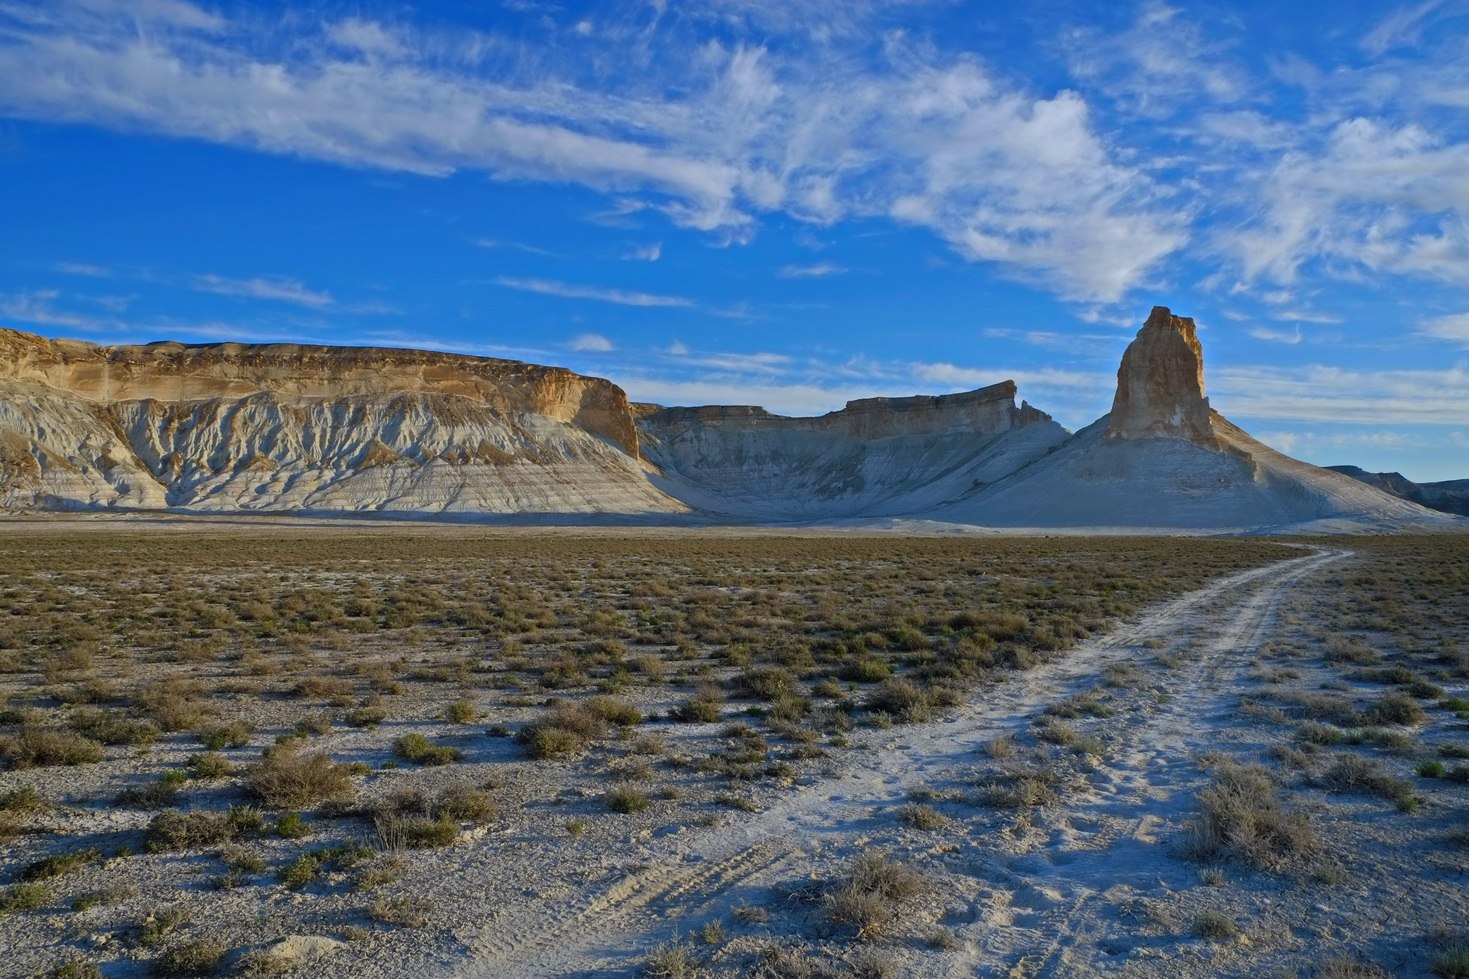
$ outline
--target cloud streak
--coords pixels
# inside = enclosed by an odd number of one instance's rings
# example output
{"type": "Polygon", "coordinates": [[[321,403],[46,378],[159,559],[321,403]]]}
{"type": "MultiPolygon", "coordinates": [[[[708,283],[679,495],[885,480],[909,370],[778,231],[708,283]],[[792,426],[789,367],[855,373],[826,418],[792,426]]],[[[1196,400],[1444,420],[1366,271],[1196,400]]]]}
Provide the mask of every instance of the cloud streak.
{"type": "Polygon", "coordinates": [[[491,282],[504,288],[569,299],[579,299],[627,306],[657,308],[689,308],[695,305],[693,300],[685,297],[630,291],[567,283],[554,280],[533,278],[496,277],[491,282]]]}

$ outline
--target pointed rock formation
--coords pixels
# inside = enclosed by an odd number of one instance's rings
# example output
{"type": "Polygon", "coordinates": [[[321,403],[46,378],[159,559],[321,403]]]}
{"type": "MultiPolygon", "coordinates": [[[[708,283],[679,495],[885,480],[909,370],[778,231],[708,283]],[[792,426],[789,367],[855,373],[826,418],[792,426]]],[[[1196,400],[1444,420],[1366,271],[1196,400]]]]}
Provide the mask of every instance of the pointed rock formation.
{"type": "Polygon", "coordinates": [[[1118,383],[1105,437],[1131,439],[1161,437],[1184,438],[1201,445],[1218,447],[1219,443],[1204,390],[1202,350],[1192,318],[1174,316],[1167,307],[1155,306],[1139,333],[1124,353],[1118,372],[1118,383]]]}

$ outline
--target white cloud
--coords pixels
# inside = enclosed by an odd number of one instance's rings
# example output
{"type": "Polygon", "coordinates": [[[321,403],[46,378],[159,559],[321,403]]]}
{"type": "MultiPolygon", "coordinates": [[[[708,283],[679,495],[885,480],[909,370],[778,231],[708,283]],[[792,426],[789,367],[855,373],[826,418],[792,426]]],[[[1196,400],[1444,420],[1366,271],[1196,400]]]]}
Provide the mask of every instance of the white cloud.
{"type": "Polygon", "coordinates": [[[1251,337],[1268,342],[1281,343],[1289,345],[1297,345],[1301,343],[1303,338],[1298,326],[1291,332],[1280,331],[1260,326],[1250,328],[1248,332],[1251,337]]]}
{"type": "Polygon", "coordinates": [[[625,260],[635,261],[656,262],[661,258],[662,250],[662,242],[656,242],[649,245],[634,248],[624,254],[625,260]]]}
{"type": "Polygon", "coordinates": [[[1469,312],[1437,317],[1428,320],[1423,323],[1422,335],[1435,338],[1469,344],[1469,312]]]}
{"type": "Polygon", "coordinates": [[[1349,370],[1321,365],[1298,368],[1237,367],[1217,369],[1209,373],[1211,404],[1231,419],[1265,419],[1278,421],[1386,425],[1452,425],[1469,416],[1469,365],[1462,363],[1443,370],[1349,370]]]}
{"type": "Polygon", "coordinates": [[[507,241],[481,237],[472,241],[478,247],[488,249],[504,249],[518,251],[543,257],[558,257],[555,252],[540,247],[519,242],[507,241]]]}
{"type": "Polygon", "coordinates": [[[316,309],[334,305],[335,301],[329,293],[306,288],[301,282],[294,280],[257,277],[246,279],[235,279],[210,274],[193,276],[190,281],[191,287],[198,291],[221,295],[290,303],[316,309]]]}
{"type": "Polygon", "coordinates": [[[569,349],[578,352],[610,352],[615,349],[614,344],[605,336],[594,333],[583,333],[571,339],[568,344],[569,349]]]}
{"type": "Polygon", "coordinates": [[[778,274],[783,278],[822,278],[846,273],[848,269],[834,263],[822,262],[805,265],[787,265],[781,268],[778,274]]]}
{"type": "Polygon", "coordinates": [[[669,13],[656,48],[639,47],[629,26],[600,28],[582,43],[603,46],[595,57],[572,56],[506,36],[475,37],[471,59],[456,32],[392,26],[361,18],[331,22],[315,34],[289,36],[178,4],[174,21],[193,9],[198,29],[138,33],[122,18],[88,15],[84,7],[64,6],[50,19],[21,20],[0,8],[0,110],[15,116],[160,133],[333,162],[439,176],[470,168],[496,177],[580,184],[731,244],[750,240],[759,215],[782,211],[817,225],[851,217],[887,217],[928,228],[964,256],[1070,297],[1115,301],[1187,240],[1186,226],[1144,169],[1125,162],[1095,129],[1087,103],[1077,92],[1032,93],[988,71],[976,58],[944,55],[899,33],[888,34],[881,60],[853,57],[855,45],[891,5],[871,4],[776,14],[776,7],[728,6],[727,15],[821,39],[813,48],[716,42],[704,11],[669,13]],[[590,67],[620,58],[646,58],[614,90],[590,67]]]}
{"type": "Polygon", "coordinates": [[[111,270],[104,267],[88,263],[70,262],[62,262],[55,265],[56,270],[65,274],[79,276],[95,278],[103,278],[108,277],[112,274],[111,270]]]}
{"type": "Polygon", "coordinates": [[[499,277],[491,281],[495,284],[507,288],[564,298],[583,299],[622,305],[641,307],[693,307],[695,302],[685,297],[653,294],[571,284],[547,279],[499,277]]]}

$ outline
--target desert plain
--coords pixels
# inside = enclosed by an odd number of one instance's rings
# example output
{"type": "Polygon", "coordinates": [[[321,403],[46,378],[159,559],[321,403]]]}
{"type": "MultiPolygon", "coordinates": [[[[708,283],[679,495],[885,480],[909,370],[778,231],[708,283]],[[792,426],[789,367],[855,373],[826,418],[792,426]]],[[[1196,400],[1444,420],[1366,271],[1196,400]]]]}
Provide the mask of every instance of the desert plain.
{"type": "Polygon", "coordinates": [[[618,976],[1462,976],[1469,968],[1469,540],[1460,535],[1299,538],[603,528],[513,528],[257,518],[121,520],[34,517],[0,527],[0,937],[3,975],[618,976]]]}

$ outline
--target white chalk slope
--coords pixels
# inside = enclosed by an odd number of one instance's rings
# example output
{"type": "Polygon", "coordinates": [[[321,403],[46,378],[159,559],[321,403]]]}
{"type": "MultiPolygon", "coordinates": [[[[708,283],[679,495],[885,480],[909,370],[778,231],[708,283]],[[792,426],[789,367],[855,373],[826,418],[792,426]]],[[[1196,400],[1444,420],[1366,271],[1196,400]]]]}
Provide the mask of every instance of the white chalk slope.
{"type": "Polygon", "coordinates": [[[1074,528],[1089,527],[1237,531],[1381,531],[1464,527],[1463,519],[1426,509],[1336,473],[1288,457],[1257,441],[1215,412],[1212,419],[1222,452],[1179,438],[1108,439],[1108,415],[1082,430],[1050,453],[1001,481],[921,515],[933,521],[1012,528],[1074,528]]]}

